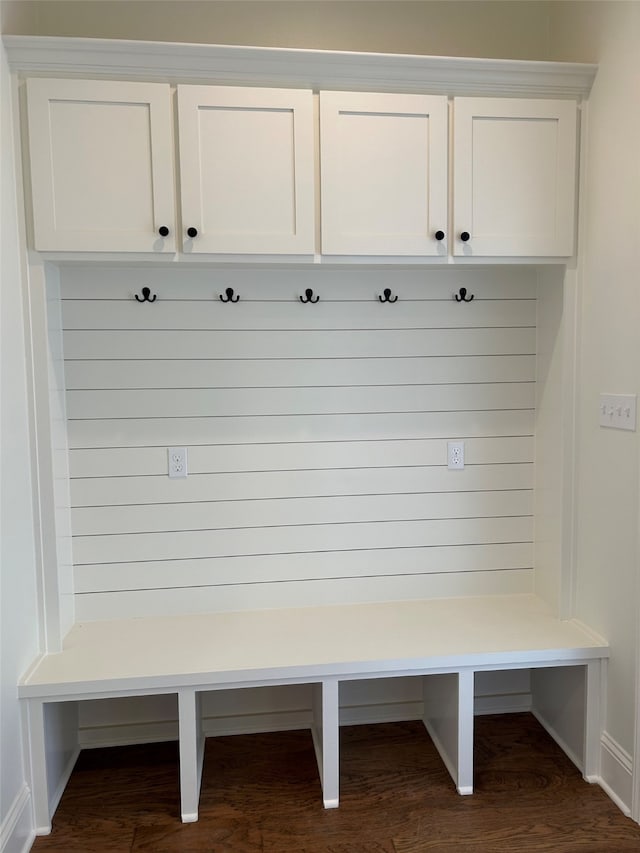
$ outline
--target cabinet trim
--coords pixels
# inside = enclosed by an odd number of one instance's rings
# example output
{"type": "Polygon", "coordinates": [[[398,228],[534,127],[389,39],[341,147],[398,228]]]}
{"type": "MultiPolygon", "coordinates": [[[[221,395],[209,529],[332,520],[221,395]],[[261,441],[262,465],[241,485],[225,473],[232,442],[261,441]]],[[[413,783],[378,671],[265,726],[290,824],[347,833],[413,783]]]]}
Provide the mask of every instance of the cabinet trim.
{"type": "Polygon", "coordinates": [[[597,70],[596,64],[472,58],[460,58],[275,48],[165,43],[146,41],[35,36],[2,36],[12,71],[31,75],[74,74],[86,77],[192,83],[222,83],[236,85],[279,86],[434,94],[577,98],[588,96],[597,70]]]}

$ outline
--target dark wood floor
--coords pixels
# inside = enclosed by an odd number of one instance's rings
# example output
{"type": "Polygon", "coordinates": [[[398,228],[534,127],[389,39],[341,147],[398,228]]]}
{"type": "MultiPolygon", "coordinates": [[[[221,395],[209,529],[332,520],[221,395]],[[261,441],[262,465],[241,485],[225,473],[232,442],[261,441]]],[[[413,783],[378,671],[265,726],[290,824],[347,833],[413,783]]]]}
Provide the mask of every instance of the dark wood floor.
{"type": "Polygon", "coordinates": [[[640,827],[622,814],[598,786],[589,786],[530,714],[476,718],[475,794],[460,798],[420,722],[345,728],[341,732],[341,804],[338,810],[324,811],[310,733],[304,731],[208,739],[198,824],[180,824],[176,743],[93,750],[82,753],[54,819],[52,836],[37,839],[34,850],[94,853],[101,851],[152,851],[156,853],[414,853],[550,853],[640,853],[640,827]]]}

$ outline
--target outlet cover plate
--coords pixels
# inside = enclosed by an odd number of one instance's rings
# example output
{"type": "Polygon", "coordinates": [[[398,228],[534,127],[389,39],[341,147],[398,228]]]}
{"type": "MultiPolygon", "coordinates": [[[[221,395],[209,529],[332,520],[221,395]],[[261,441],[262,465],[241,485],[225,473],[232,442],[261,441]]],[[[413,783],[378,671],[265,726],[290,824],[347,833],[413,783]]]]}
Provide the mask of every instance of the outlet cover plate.
{"type": "Polygon", "coordinates": [[[462,470],[464,467],[464,441],[449,441],[447,444],[447,467],[451,470],[462,470]]]}
{"type": "Polygon", "coordinates": [[[187,460],[187,451],[185,447],[168,447],[168,474],[169,478],[186,478],[188,475],[187,460]]]}

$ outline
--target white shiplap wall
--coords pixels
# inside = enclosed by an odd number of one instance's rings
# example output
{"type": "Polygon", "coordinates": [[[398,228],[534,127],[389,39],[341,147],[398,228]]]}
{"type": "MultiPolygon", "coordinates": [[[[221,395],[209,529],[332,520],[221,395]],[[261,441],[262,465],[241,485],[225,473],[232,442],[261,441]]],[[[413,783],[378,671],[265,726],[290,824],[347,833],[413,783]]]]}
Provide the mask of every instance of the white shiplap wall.
{"type": "Polygon", "coordinates": [[[77,619],[87,619],[169,612],[469,593],[527,591],[532,588],[532,507],[536,329],[536,273],[527,269],[448,270],[121,268],[100,269],[72,266],[61,270],[77,619]],[[182,481],[167,478],[167,446],[187,446],[190,476],[182,481]],[[467,464],[463,471],[446,470],[446,442],[454,438],[465,439],[467,464]],[[463,286],[476,296],[471,304],[456,303],[451,296],[463,286]],[[147,285],[158,300],[140,305],[133,297],[147,285]],[[238,304],[223,304],[217,297],[231,286],[240,297],[238,304]],[[321,301],[302,305],[298,297],[310,286],[321,301]],[[398,302],[382,305],[377,298],[389,286],[398,302]]]}

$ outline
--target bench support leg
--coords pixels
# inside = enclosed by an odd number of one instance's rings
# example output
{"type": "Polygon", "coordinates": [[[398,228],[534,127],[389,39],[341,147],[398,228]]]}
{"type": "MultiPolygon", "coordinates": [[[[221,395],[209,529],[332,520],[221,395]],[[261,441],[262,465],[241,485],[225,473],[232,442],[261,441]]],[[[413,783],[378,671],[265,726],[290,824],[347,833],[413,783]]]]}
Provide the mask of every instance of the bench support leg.
{"type": "Polygon", "coordinates": [[[193,690],[185,689],[178,692],[179,718],[180,787],[181,799],[181,817],[183,823],[198,821],[198,808],[204,756],[205,738],[202,728],[201,711],[201,695],[193,690]]]}
{"type": "Polygon", "coordinates": [[[602,726],[601,698],[604,694],[603,680],[606,663],[597,659],[587,662],[585,676],[585,708],[583,777],[590,782],[597,782],[600,778],[600,749],[602,726]]]}
{"type": "Polygon", "coordinates": [[[28,733],[32,798],[35,827],[36,835],[48,835],[51,831],[51,817],[49,807],[49,800],[46,757],[44,709],[44,703],[37,699],[31,699],[24,703],[24,720],[26,724],[25,728],[28,733]]]}
{"type": "Polygon", "coordinates": [[[314,686],[313,699],[313,717],[312,736],[317,759],[323,795],[323,803],[325,808],[337,808],[339,804],[339,716],[338,683],[336,679],[331,679],[314,686]]]}
{"type": "Polygon", "coordinates": [[[472,671],[463,670],[459,673],[423,676],[424,724],[456,786],[459,793],[464,795],[473,793],[473,729],[474,675],[472,671]]]}

